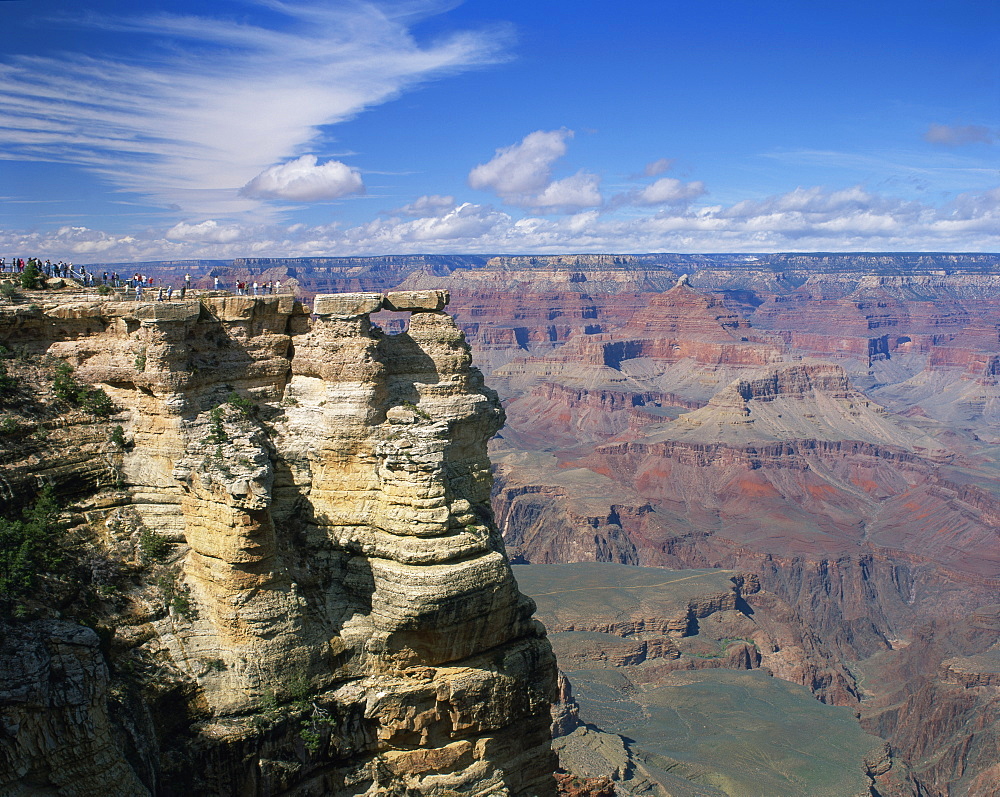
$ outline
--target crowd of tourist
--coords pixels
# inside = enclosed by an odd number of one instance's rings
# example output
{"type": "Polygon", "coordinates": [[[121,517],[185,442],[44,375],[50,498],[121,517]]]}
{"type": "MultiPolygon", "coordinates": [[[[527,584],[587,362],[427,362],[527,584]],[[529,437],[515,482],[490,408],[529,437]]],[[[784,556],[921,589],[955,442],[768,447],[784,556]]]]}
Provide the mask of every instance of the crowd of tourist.
{"type": "Polygon", "coordinates": [[[32,257],[27,259],[16,257],[6,258],[0,256],[0,273],[9,272],[13,274],[23,274],[26,268],[32,267],[41,275],[47,278],[66,278],[76,280],[86,287],[94,287],[98,285],[107,285],[111,287],[121,287],[125,284],[120,275],[115,272],[103,271],[100,275],[84,266],[75,266],[71,263],[60,261],[53,263],[48,259],[43,261],[39,258],[32,257]]]}
{"type": "MultiPolygon", "coordinates": [[[[47,278],[66,278],[76,280],[85,287],[106,287],[120,290],[124,294],[133,293],[136,301],[149,297],[148,292],[155,289],[155,298],[159,301],[170,301],[175,293],[174,285],[156,285],[156,276],[135,272],[130,278],[113,271],[97,272],[62,261],[55,263],[37,258],[0,257],[0,273],[7,272],[18,275],[23,274],[26,268],[32,267],[41,275],[47,278]]],[[[240,280],[233,284],[238,296],[259,296],[281,293],[281,280],[249,282],[240,280]]],[[[183,299],[192,286],[191,274],[185,274],[177,294],[183,299]]],[[[218,276],[213,278],[214,290],[225,290],[218,276]]]]}
{"type": "Polygon", "coordinates": [[[73,264],[60,261],[54,264],[49,260],[42,261],[41,259],[32,257],[27,259],[15,257],[10,258],[0,257],[0,272],[23,273],[26,267],[33,267],[39,272],[48,277],[70,277],[79,274],[74,269],[73,264]]]}
{"type": "Polygon", "coordinates": [[[250,295],[254,296],[280,293],[281,287],[281,282],[279,280],[258,283],[257,281],[250,283],[243,281],[236,281],[237,295],[250,295]]]}

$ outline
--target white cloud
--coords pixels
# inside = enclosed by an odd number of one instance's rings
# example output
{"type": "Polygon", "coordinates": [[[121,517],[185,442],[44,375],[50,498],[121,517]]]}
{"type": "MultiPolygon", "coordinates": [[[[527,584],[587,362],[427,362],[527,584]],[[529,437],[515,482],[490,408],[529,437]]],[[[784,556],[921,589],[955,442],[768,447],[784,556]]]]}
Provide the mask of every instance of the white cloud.
{"type": "Polygon", "coordinates": [[[898,209],[906,205],[902,200],[889,199],[870,193],[859,185],[830,192],[822,187],[798,188],[784,194],[772,196],[761,200],[744,200],[723,211],[721,215],[727,218],[748,218],[776,214],[798,213],[824,216],[834,213],[843,214],[847,212],[869,209],[873,207],[886,207],[890,203],[898,209]]]}
{"type": "Polygon", "coordinates": [[[316,156],[310,154],[286,163],[270,167],[249,181],[239,192],[241,196],[262,199],[283,199],[308,202],[335,199],[354,193],[363,193],[364,185],[360,173],[341,162],[332,160],[319,165],[316,156]]]}
{"type": "Polygon", "coordinates": [[[420,197],[413,202],[389,212],[391,214],[397,214],[414,218],[435,217],[441,216],[452,210],[456,204],[454,196],[426,195],[420,197]]]}
{"type": "Polygon", "coordinates": [[[686,203],[707,193],[703,182],[697,181],[686,183],[676,179],[664,177],[638,191],[634,196],[634,204],[645,205],[678,205],[686,203]]]}
{"type": "Polygon", "coordinates": [[[652,177],[657,176],[667,171],[673,166],[674,159],[662,158],[646,164],[643,171],[643,176],[648,177],[652,177]]]}
{"type": "Polygon", "coordinates": [[[997,136],[989,127],[978,125],[962,125],[954,126],[939,124],[931,124],[924,135],[924,140],[929,143],[950,146],[960,146],[980,143],[985,144],[991,144],[995,143],[997,136]]]}
{"type": "Polygon", "coordinates": [[[165,233],[167,240],[199,243],[227,244],[242,240],[246,236],[243,228],[236,225],[220,225],[216,220],[208,220],[195,224],[189,224],[185,222],[178,223],[165,233]]]}
{"type": "Polygon", "coordinates": [[[338,225],[243,226],[222,224],[215,220],[179,223],[167,231],[150,230],[125,237],[83,227],[64,227],[55,232],[0,232],[0,251],[87,262],[259,256],[281,257],[402,253],[717,252],[804,251],[1000,251],[1000,188],[962,195],[941,207],[884,196],[856,186],[835,191],[811,186],[758,200],[707,207],[670,206],[626,218],[593,210],[567,216],[519,216],[484,205],[463,203],[437,215],[407,218],[397,214],[353,227],[338,225]]]}
{"type": "Polygon", "coordinates": [[[574,209],[596,207],[601,205],[603,201],[599,188],[600,178],[595,175],[580,171],[576,175],[551,182],[540,194],[530,200],[531,206],[538,209],[574,209]]]}
{"type": "Polygon", "coordinates": [[[603,202],[599,189],[600,177],[582,171],[573,176],[553,181],[552,168],[555,162],[567,153],[566,140],[574,136],[573,130],[562,129],[553,131],[536,131],[529,134],[518,144],[498,149],[491,160],[472,169],[467,180],[473,189],[492,191],[509,204],[543,210],[561,210],[570,211],[598,206],[603,202]]]}
{"type": "Polygon", "coordinates": [[[489,233],[499,224],[507,223],[510,217],[486,207],[465,203],[455,208],[439,218],[427,218],[419,220],[401,228],[399,232],[404,239],[418,241],[432,241],[439,240],[454,241],[459,239],[476,240],[489,233]]]}
{"type": "Polygon", "coordinates": [[[167,45],[144,47],[142,63],[128,58],[92,57],[67,52],[59,57],[11,56],[0,68],[0,118],[5,128],[0,158],[75,164],[96,173],[116,187],[142,194],[165,206],[178,205],[188,214],[214,216],[258,209],[261,201],[236,195],[239,189],[265,170],[313,147],[323,126],[343,121],[417,83],[497,59],[507,40],[503,32],[457,33],[423,46],[412,37],[409,26],[441,8],[429,0],[384,7],[365,2],[331,3],[320,0],[253,0],[275,20],[271,29],[245,22],[204,16],[159,15],[118,19],[90,16],[77,23],[126,34],[139,43],[148,34],[167,45]]]}
{"type": "Polygon", "coordinates": [[[624,206],[644,207],[665,206],[686,206],[699,197],[708,193],[702,181],[684,182],[674,178],[663,177],[641,188],[634,188],[611,197],[608,207],[612,209],[618,209],[624,206]]]}
{"type": "Polygon", "coordinates": [[[464,250],[511,224],[510,216],[487,206],[464,203],[437,216],[430,216],[401,221],[396,218],[376,220],[360,226],[344,230],[337,228],[315,228],[307,233],[321,238],[331,234],[338,236],[340,247],[348,247],[350,251],[356,251],[355,247],[375,247],[383,251],[411,251],[415,243],[417,248],[426,247],[426,242],[439,242],[454,251],[464,250]]]}
{"type": "Polygon", "coordinates": [[[565,154],[567,149],[565,141],[573,136],[573,131],[562,129],[554,131],[536,131],[529,134],[518,144],[498,149],[493,159],[472,169],[468,178],[469,185],[476,190],[490,190],[503,197],[514,197],[535,194],[545,189],[551,180],[551,171],[553,163],[565,154]]]}

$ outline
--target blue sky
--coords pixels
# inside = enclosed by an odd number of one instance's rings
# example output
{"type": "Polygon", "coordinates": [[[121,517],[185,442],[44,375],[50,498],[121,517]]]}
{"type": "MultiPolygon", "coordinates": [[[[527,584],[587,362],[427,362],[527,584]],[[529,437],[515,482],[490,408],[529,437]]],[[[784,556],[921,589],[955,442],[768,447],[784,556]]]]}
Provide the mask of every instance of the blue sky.
{"type": "Polygon", "coordinates": [[[145,1],[0,0],[0,252],[87,261],[445,252],[1000,251],[1000,4],[993,2],[777,2],[566,2],[562,0],[374,3],[305,0],[145,1]]]}

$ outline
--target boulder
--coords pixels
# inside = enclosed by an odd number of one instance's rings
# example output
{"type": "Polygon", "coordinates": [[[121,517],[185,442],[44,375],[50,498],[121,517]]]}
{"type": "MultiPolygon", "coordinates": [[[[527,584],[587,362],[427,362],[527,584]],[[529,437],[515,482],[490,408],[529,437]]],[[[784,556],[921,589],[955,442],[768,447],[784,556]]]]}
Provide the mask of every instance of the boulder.
{"type": "Polygon", "coordinates": [[[423,311],[440,311],[450,302],[450,293],[445,290],[412,290],[408,291],[393,291],[386,294],[385,299],[385,308],[390,310],[418,312],[423,311]]]}
{"type": "Polygon", "coordinates": [[[315,297],[313,305],[313,313],[320,316],[330,316],[346,318],[356,317],[376,312],[383,308],[383,296],[378,293],[346,293],[344,294],[320,294],[315,297]]]}

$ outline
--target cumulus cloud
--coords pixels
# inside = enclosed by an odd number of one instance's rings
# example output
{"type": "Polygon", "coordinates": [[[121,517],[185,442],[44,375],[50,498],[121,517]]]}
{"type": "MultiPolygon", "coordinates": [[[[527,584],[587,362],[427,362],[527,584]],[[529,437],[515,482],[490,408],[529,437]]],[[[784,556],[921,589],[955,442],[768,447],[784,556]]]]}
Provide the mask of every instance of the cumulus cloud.
{"type": "Polygon", "coordinates": [[[239,189],[270,168],[313,148],[324,126],[340,122],[419,83],[499,59],[508,39],[503,31],[458,32],[422,46],[411,34],[410,27],[443,7],[429,0],[382,6],[367,2],[332,3],[321,0],[251,0],[266,11],[271,25],[202,15],[158,14],[113,18],[89,14],[72,24],[128,35],[130,43],[144,45],[141,61],[132,57],[92,57],[67,51],[56,57],[14,55],[0,66],[0,118],[4,127],[0,158],[74,164],[97,174],[117,188],[137,192],[166,207],[176,205],[191,215],[216,216],[260,208],[260,198],[238,197],[239,189]]]}
{"type": "Polygon", "coordinates": [[[632,189],[612,197],[608,205],[609,209],[619,209],[623,206],[644,207],[667,206],[685,206],[707,193],[704,183],[700,181],[684,182],[674,178],[663,177],[642,187],[632,189]]]}
{"type": "Polygon", "coordinates": [[[542,192],[530,200],[531,206],[541,209],[574,209],[595,207],[601,205],[603,200],[599,189],[600,179],[595,175],[580,171],[575,175],[549,183],[542,192]]]}
{"type": "Polygon", "coordinates": [[[813,186],[731,205],[701,206],[673,205],[624,217],[594,210],[563,216],[541,215],[518,216],[486,205],[462,203],[434,216],[387,216],[353,227],[336,224],[315,227],[303,224],[262,226],[227,225],[214,220],[180,223],[165,231],[149,230],[126,237],[84,227],[64,227],[55,232],[0,231],[0,250],[85,262],[114,262],[158,259],[322,256],[331,254],[419,253],[704,252],[817,251],[1000,251],[1000,188],[960,195],[941,207],[885,196],[857,186],[834,190],[813,186]]]}
{"type": "Polygon", "coordinates": [[[553,181],[552,176],[553,164],[567,152],[566,140],[574,136],[573,130],[562,129],[554,131],[536,131],[529,134],[518,144],[498,149],[491,160],[472,169],[467,180],[473,189],[491,191],[512,205],[547,210],[571,210],[599,206],[603,201],[599,189],[600,177],[582,171],[570,177],[553,181]]]}
{"type": "Polygon", "coordinates": [[[997,138],[996,134],[989,127],[978,125],[953,126],[941,124],[931,124],[924,135],[924,140],[929,143],[950,146],[961,146],[973,144],[994,144],[997,138]]]}
{"type": "Polygon", "coordinates": [[[423,195],[413,202],[389,212],[391,214],[401,215],[415,218],[434,217],[442,216],[452,210],[456,204],[454,196],[430,195],[423,195]]]}
{"type": "Polygon", "coordinates": [[[492,231],[497,225],[509,221],[509,217],[490,208],[469,203],[464,203],[439,217],[421,219],[401,228],[398,232],[404,239],[416,241],[434,241],[438,240],[453,241],[461,239],[468,240],[478,239],[492,231]]]}
{"type": "Polygon", "coordinates": [[[316,155],[303,155],[298,159],[266,169],[246,184],[240,191],[240,196],[263,199],[282,199],[307,202],[337,199],[346,195],[364,192],[364,184],[359,172],[339,161],[332,160],[319,165],[316,155]]]}
{"type": "Polygon", "coordinates": [[[554,131],[536,131],[527,135],[520,143],[498,149],[491,160],[472,169],[467,180],[473,189],[493,191],[501,196],[512,196],[534,194],[544,189],[550,181],[553,163],[567,152],[566,140],[574,135],[572,130],[563,129],[554,131]]]}
{"type": "Polygon", "coordinates": [[[707,193],[703,182],[697,181],[686,183],[673,178],[662,178],[634,193],[633,198],[633,204],[642,205],[682,205],[707,193]]]}
{"type": "Polygon", "coordinates": [[[216,220],[207,220],[196,224],[181,222],[175,225],[166,232],[165,236],[168,240],[201,243],[224,244],[240,241],[245,235],[244,230],[238,225],[220,225],[216,220]]]}

